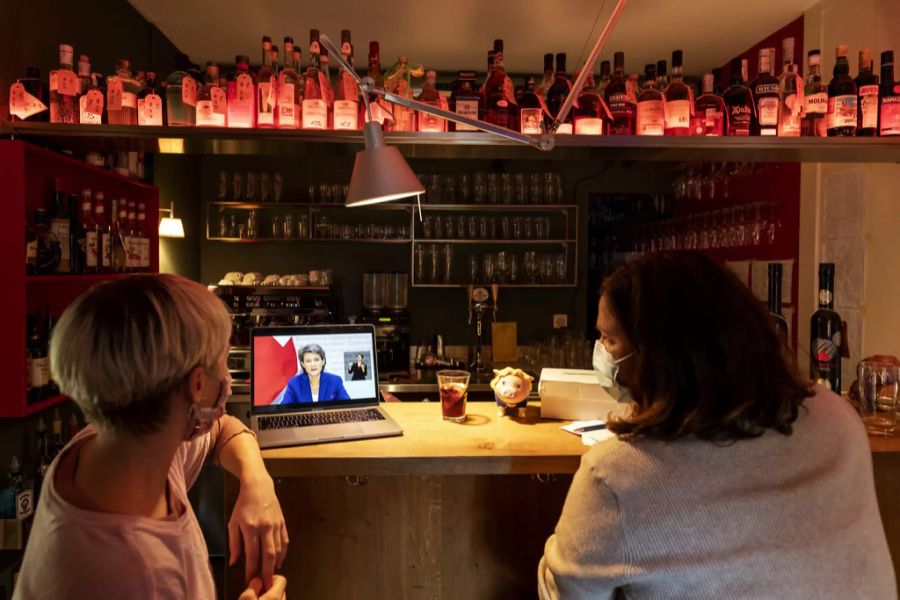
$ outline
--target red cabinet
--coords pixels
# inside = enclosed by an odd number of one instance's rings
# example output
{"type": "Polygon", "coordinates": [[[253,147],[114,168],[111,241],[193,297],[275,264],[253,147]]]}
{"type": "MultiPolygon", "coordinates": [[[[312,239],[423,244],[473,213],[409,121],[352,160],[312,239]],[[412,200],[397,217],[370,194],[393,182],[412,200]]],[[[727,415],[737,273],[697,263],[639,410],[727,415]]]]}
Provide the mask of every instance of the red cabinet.
{"type": "Polygon", "coordinates": [[[43,314],[46,306],[55,318],[80,294],[102,281],[128,275],[122,274],[74,274],[26,275],[25,262],[25,223],[37,208],[47,207],[57,177],[65,194],[80,194],[83,189],[103,192],[108,202],[112,198],[125,198],[146,204],[146,233],[150,242],[150,272],[158,272],[158,220],[159,192],[157,188],[118,174],[21,141],[0,141],[0,208],[5,216],[5,235],[0,235],[0,281],[3,287],[0,296],[0,357],[0,381],[4,385],[0,397],[0,418],[22,417],[58,403],[64,398],[59,396],[31,404],[27,403],[26,344],[26,314],[31,313],[43,314]]]}

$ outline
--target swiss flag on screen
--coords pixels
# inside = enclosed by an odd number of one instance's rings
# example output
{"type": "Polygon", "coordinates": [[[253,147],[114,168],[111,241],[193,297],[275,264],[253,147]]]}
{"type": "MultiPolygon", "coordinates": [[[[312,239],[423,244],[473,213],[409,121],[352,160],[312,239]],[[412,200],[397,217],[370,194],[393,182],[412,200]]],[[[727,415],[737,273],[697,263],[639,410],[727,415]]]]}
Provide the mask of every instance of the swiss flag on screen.
{"type": "Polygon", "coordinates": [[[297,359],[295,347],[292,338],[285,338],[262,337],[255,339],[254,354],[254,401],[256,405],[269,405],[282,392],[290,378],[297,374],[297,359]]]}

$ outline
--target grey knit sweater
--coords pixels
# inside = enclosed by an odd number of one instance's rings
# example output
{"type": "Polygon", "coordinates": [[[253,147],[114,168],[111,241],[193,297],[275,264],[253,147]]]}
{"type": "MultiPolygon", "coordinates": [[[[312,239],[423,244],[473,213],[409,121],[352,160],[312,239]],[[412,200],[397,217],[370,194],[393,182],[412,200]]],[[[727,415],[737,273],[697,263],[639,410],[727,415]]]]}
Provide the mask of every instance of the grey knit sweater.
{"type": "Polygon", "coordinates": [[[629,599],[888,599],[897,599],[895,578],[875,494],[870,450],[863,426],[847,401],[819,387],[815,396],[806,400],[790,437],[771,431],[761,437],[724,446],[693,439],[675,442],[605,440],[584,455],[572,484],[554,535],[549,538],[537,573],[541,599],[606,599],[618,593],[629,599]]]}

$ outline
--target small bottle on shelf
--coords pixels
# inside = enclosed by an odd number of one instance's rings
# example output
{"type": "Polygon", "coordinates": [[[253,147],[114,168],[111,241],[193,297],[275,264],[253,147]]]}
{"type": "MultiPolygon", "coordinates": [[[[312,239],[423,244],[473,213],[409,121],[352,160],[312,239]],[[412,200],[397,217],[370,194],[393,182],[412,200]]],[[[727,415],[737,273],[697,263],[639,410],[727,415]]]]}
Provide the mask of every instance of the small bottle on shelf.
{"type": "Polygon", "coordinates": [[[302,104],[302,119],[303,129],[313,129],[322,130],[328,128],[328,113],[327,90],[324,84],[324,74],[320,69],[320,62],[321,48],[319,42],[319,30],[313,29],[310,33],[310,64],[304,75],[304,90],[302,104]]]}
{"type": "Polygon", "coordinates": [[[136,202],[133,200],[127,200],[127,231],[125,239],[126,249],[126,271],[133,272],[138,270],[138,251],[137,218],[136,202]]]}
{"type": "Polygon", "coordinates": [[[721,96],[715,93],[715,79],[713,73],[706,73],[703,78],[703,94],[695,100],[694,116],[692,118],[692,135],[699,136],[725,136],[725,121],[726,109],[724,101],[721,96]]]}
{"type": "MultiPolygon", "coordinates": [[[[339,68],[334,88],[335,96],[333,112],[333,125],[335,130],[359,130],[359,104],[360,92],[358,86],[349,73],[339,68]]],[[[343,58],[350,66],[354,67],[353,45],[350,30],[342,30],[341,35],[342,41],[340,50],[343,58]]]]}
{"type": "Polygon", "coordinates": [[[145,126],[163,126],[165,111],[163,105],[163,99],[156,86],[156,74],[153,72],[148,72],[144,83],[139,90],[137,98],[138,110],[138,125],[145,126]]]}
{"type": "Polygon", "coordinates": [[[794,38],[788,37],[783,42],[783,70],[779,78],[780,95],[779,114],[777,133],[778,137],[795,137],[800,136],[803,105],[803,81],[797,72],[797,67],[794,63],[794,38]]]}
{"type": "Polygon", "coordinates": [[[608,129],[609,135],[634,135],[635,131],[636,111],[636,98],[631,91],[624,69],[624,52],[615,52],[614,57],[614,73],[605,91],[606,95],[605,100],[611,114],[612,121],[608,129]]]}
{"type": "Polygon", "coordinates": [[[804,94],[804,111],[802,119],[802,135],[808,137],[827,137],[828,91],[821,75],[821,52],[817,49],[808,51],[808,64],[809,72],[805,81],[804,94]]]}
{"type": "MultiPolygon", "coordinates": [[[[544,130],[543,126],[545,114],[545,103],[535,90],[535,81],[533,77],[526,77],[522,94],[518,102],[519,114],[518,122],[520,132],[524,134],[534,135],[538,135],[542,134],[544,130]]],[[[552,62],[552,55],[550,55],[552,62]]]]}
{"type": "Polygon", "coordinates": [[[858,112],[857,117],[858,125],[855,136],[866,137],[874,137],[878,130],[879,100],[879,78],[873,71],[873,61],[871,49],[864,49],[859,52],[859,71],[855,82],[858,92],[858,112]]]}
{"type": "Polygon", "coordinates": [[[691,132],[690,125],[693,112],[693,94],[691,88],[683,82],[683,51],[675,50],[672,54],[672,82],[664,89],[666,122],[665,135],[670,136],[688,136],[691,132]]]}
{"type": "Polygon", "coordinates": [[[100,254],[98,248],[98,237],[97,224],[94,218],[91,194],[91,189],[84,189],[81,194],[80,215],[79,213],[78,223],[80,230],[84,232],[85,245],[84,252],[84,272],[90,274],[95,274],[99,272],[100,258],[100,254]]]}
{"type": "Polygon", "coordinates": [[[781,263],[769,263],[768,268],[768,310],[774,326],[776,333],[784,346],[787,347],[789,344],[788,340],[789,328],[788,322],[782,313],[782,286],[783,268],[781,263]]]}
{"type": "Polygon", "coordinates": [[[810,376],[814,381],[827,387],[836,393],[841,394],[841,369],[842,325],[841,318],[834,309],[834,281],[835,267],[834,263],[819,263],[819,279],[818,310],[811,316],[810,361],[810,376]]]}
{"type": "Polygon", "coordinates": [[[778,79],[774,78],[771,58],[774,53],[774,48],[764,48],[759,50],[758,73],[751,86],[756,104],[756,119],[751,120],[751,135],[772,136],[777,135],[778,120],[780,113],[780,103],[781,91],[778,79]]]}
{"type": "Polygon", "coordinates": [[[277,83],[275,71],[272,64],[272,45],[270,36],[262,36],[262,64],[257,74],[257,79],[256,126],[260,128],[271,128],[275,126],[275,120],[277,83]]]}
{"type": "Polygon", "coordinates": [[[666,60],[659,60],[656,64],[656,89],[662,93],[668,86],[670,82],[668,74],[667,65],[668,64],[666,60]]]}
{"type": "Polygon", "coordinates": [[[98,252],[98,272],[105,273],[111,271],[110,252],[110,231],[109,224],[106,218],[105,196],[103,192],[98,191],[94,197],[94,218],[98,252]]]}
{"type": "Polygon", "coordinates": [[[68,196],[69,236],[69,240],[70,272],[74,274],[84,274],[86,266],[86,231],[80,227],[79,214],[79,209],[80,203],[77,195],[73,194],[68,196]]]}
{"type": "Polygon", "coordinates": [[[49,86],[50,90],[50,123],[58,123],[75,124],[79,123],[79,80],[73,69],[73,49],[71,45],[65,44],[59,44],[59,65],[57,69],[50,72],[49,86]]]}
{"type": "Polygon", "coordinates": [[[51,228],[49,218],[46,209],[40,208],[34,210],[35,254],[34,272],[38,275],[44,275],[54,273],[58,270],[62,254],[62,244],[51,228]]]}
{"type": "Polygon", "coordinates": [[[82,124],[101,124],[103,112],[103,93],[98,87],[95,79],[91,73],[90,58],[86,55],[80,55],[78,63],[79,87],[80,94],[79,101],[79,122],[82,124]]]}
{"type": "Polygon", "coordinates": [[[881,53],[881,78],[879,120],[879,136],[900,136],[900,81],[894,81],[894,51],[886,51],[881,53]]]}
{"type": "Polygon", "coordinates": [[[111,270],[116,273],[121,273],[126,271],[126,240],[127,230],[126,226],[127,214],[127,206],[124,199],[119,200],[113,199],[112,204],[111,246],[110,250],[111,260],[111,270]]]}
{"type": "Polygon", "coordinates": [[[296,129],[300,119],[301,103],[302,96],[300,92],[301,82],[297,69],[298,65],[294,65],[293,59],[294,55],[294,41],[292,37],[286,35],[283,39],[284,67],[278,74],[277,82],[275,123],[277,128],[286,129],[296,129]]]}
{"type": "Polygon", "coordinates": [[[492,124],[510,129],[514,128],[514,114],[517,107],[515,102],[513,85],[505,70],[504,61],[504,45],[503,40],[497,38],[494,42],[493,68],[485,86],[485,120],[492,124]]]}
{"type": "Polygon", "coordinates": [[[611,78],[611,66],[610,61],[606,60],[601,61],[600,70],[600,78],[597,86],[597,90],[601,97],[605,97],[605,90],[609,83],[611,78]]]}
{"type": "Polygon", "coordinates": [[[116,62],[116,71],[114,75],[107,78],[107,122],[112,125],[138,125],[137,102],[137,96],[140,90],[140,85],[131,73],[129,60],[121,59],[116,62]]]}
{"type": "MultiPolygon", "coordinates": [[[[436,88],[436,71],[430,70],[426,72],[422,91],[416,99],[421,102],[446,110],[446,101],[436,88]]],[[[446,132],[446,120],[426,113],[417,112],[417,130],[421,132],[446,132]]]]}
{"type": "Polygon", "coordinates": [[[218,85],[219,79],[219,69],[217,64],[213,62],[207,62],[203,85],[198,94],[196,109],[196,126],[201,127],[222,127],[226,126],[227,104],[226,92],[218,85]]]}
{"type": "MultiPolygon", "coordinates": [[[[165,99],[167,116],[167,125],[172,126],[194,126],[196,119],[195,115],[196,110],[198,87],[197,81],[187,72],[185,68],[180,67],[168,76],[166,83],[165,99]]],[[[179,62],[184,63],[187,58],[181,58],[179,62]]]]}
{"type": "Polygon", "coordinates": [[[19,121],[34,121],[45,122],[49,120],[48,106],[49,102],[46,89],[40,75],[40,70],[35,67],[27,67],[25,77],[19,79],[10,87],[9,102],[10,119],[14,122],[19,121]]]}
{"type": "Polygon", "coordinates": [[[27,316],[28,337],[27,342],[27,369],[29,385],[29,394],[27,400],[30,403],[40,402],[48,397],[49,373],[49,357],[40,332],[38,315],[30,312],[27,316]]]}
{"type": "Polygon", "coordinates": [[[227,118],[227,126],[233,128],[251,128],[255,127],[256,107],[255,103],[256,97],[256,85],[249,68],[249,57],[245,55],[236,55],[235,60],[235,69],[226,85],[228,113],[227,118]]]}
{"type": "Polygon", "coordinates": [[[601,135],[605,134],[606,124],[612,119],[602,98],[595,88],[594,80],[592,73],[586,79],[576,104],[572,108],[575,135],[601,135]]]}
{"type": "Polygon", "coordinates": [[[755,108],[752,91],[747,87],[747,59],[733,59],[731,65],[731,84],[723,96],[727,111],[727,136],[749,136],[755,108]]]}
{"type": "MultiPolygon", "coordinates": [[[[474,119],[479,119],[481,98],[476,89],[477,85],[477,78],[475,72],[467,71],[460,71],[449,101],[450,110],[454,113],[474,119]]],[[[451,131],[477,131],[476,127],[450,122],[448,125],[451,131]]]]}
{"type": "Polygon", "coordinates": [[[663,136],[665,131],[665,103],[663,95],[657,88],[657,79],[656,66],[648,63],[645,67],[645,84],[637,99],[636,128],[636,134],[643,136],[663,136]]]}
{"type": "MultiPolygon", "coordinates": [[[[549,89],[547,93],[547,109],[549,112],[549,120],[552,121],[556,119],[563,104],[572,87],[572,84],[566,70],[566,62],[567,58],[566,53],[556,53],[556,68],[553,85],[549,89]]],[[[556,133],[569,134],[573,132],[572,124],[573,120],[573,115],[571,110],[559,127],[556,133]]]]}
{"type": "Polygon", "coordinates": [[[51,201],[49,216],[50,230],[59,242],[60,246],[60,258],[56,272],[61,273],[67,273],[71,272],[71,265],[70,256],[71,249],[69,243],[70,227],[69,218],[65,206],[65,195],[59,178],[54,178],[54,189],[51,201]]]}
{"type": "Polygon", "coordinates": [[[848,49],[846,45],[839,45],[836,50],[836,61],[833,71],[833,78],[828,85],[828,102],[827,123],[828,137],[855,136],[857,127],[858,105],[857,86],[849,74],[849,65],[847,55],[848,49]]]}

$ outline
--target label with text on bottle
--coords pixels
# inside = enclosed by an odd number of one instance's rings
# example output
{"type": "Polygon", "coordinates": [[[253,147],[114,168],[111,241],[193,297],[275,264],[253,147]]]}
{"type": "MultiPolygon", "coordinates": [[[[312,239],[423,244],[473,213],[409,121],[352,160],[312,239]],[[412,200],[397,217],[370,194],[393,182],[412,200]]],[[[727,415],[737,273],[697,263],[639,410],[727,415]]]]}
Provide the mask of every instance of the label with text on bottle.
{"type": "Polygon", "coordinates": [[[828,101],[827,125],[828,129],[857,126],[857,96],[853,95],[842,95],[829,98],[828,101]]]}
{"type": "MultiPolygon", "coordinates": [[[[456,107],[455,112],[460,115],[473,119],[478,119],[478,99],[473,99],[471,100],[456,100],[456,107]]],[[[456,131],[477,131],[477,128],[472,126],[458,123],[456,126],[456,131]]]]}
{"type": "Polygon", "coordinates": [[[101,264],[105,271],[111,267],[111,236],[109,232],[105,232],[101,234],[101,242],[100,247],[102,264],[101,264]]]}
{"type": "Polygon", "coordinates": [[[895,136],[900,135],[900,84],[895,89],[898,95],[885,96],[881,99],[880,132],[880,136],[895,136]]]}
{"type": "Polygon", "coordinates": [[[274,125],[275,93],[274,77],[270,77],[268,81],[260,81],[258,85],[258,90],[259,98],[257,116],[257,124],[264,126],[269,126],[274,125]]]}
{"type": "Polygon", "coordinates": [[[690,128],[691,108],[692,104],[690,100],[673,100],[665,103],[665,125],[666,129],[686,129],[690,128]]]}
{"type": "Polygon", "coordinates": [[[302,105],[302,124],[304,129],[327,129],[327,118],[328,114],[326,101],[319,99],[304,99],[302,105]]]}
{"type": "Polygon", "coordinates": [[[578,117],[574,119],[574,133],[577,135],[603,135],[603,122],[602,118],[592,117],[578,117]]]}
{"type": "Polygon", "coordinates": [[[31,388],[37,388],[48,385],[50,380],[49,373],[49,357],[43,357],[41,358],[31,358],[29,365],[29,377],[31,388]]]}
{"type": "Polygon", "coordinates": [[[858,91],[859,113],[860,118],[859,127],[865,129],[875,129],[878,125],[879,101],[879,85],[867,85],[860,87],[858,91]]]}
{"type": "Polygon", "coordinates": [[[805,114],[818,114],[825,115],[828,110],[828,97],[826,91],[805,96],[805,114]]]}
{"type": "Polygon", "coordinates": [[[350,100],[334,100],[334,130],[354,130],[358,129],[358,125],[359,111],[357,102],[350,100]]]}
{"type": "Polygon", "coordinates": [[[728,108],[729,112],[728,127],[728,136],[749,136],[752,111],[752,107],[745,105],[733,105],[728,108]]]}
{"type": "Polygon", "coordinates": [[[640,135],[663,136],[666,124],[666,116],[664,104],[663,100],[649,100],[647,101],[639,102],[637,106],[636,125],[636,134],[640,135]]]}
{"type": "Polygon", "coordinates": [[[778,128],[778,135],[785,137],[792,137],[800,135],[801,127],[801,120],[802,100],[795,93],[785,97],[780,107],[781,113],[778,128]]]}
{"type": "Polygon", "coordinates": [[[138,124],[144,126],[162,126],[163,122],[162,113],[162,99],[156,94],[149,94],[143,98],[138,100],[138,124]]]}
{"type": "Polygon", "coordinates": [[[129,92],[123,92],[121,96],[121,104],[122,108],[137,108],[137,98],[136,94],[129,92]]]}
{"type": "Polygon", "coordinates": [[[294,102],[295,88],[295,84],[287,82],[283,74],[279,78],[277,106],[279,127],[284,128],[295,128],[296,124],[295,106],[294,102]]]}
{"type": "Polygon", "coordinates": [[[692,119],[692,135],[703,136],[724,136],[724,113],[714,107],[708,107],[704,109],[698,109],[692,119]]]}
{"type": "Polygon", "coordinates": [[[757,106],[759,118],[759,123],[761,127],[776,127],[778,122],[779,110],[779,98],[775,97],[759,98],[757,106]]]}
{"type": "Polygon", "coordinates": [[[217,126],[217,121],[216,116],[213,110],[213,105],[212,100],[198,100],[196,106],[196,126],[217,126]]]}
{"type": "MultiPolygon", "coordinates": [[[[542,134],[542,126],[541,128],[543,114],[541,108],[522,108],[520,111],[520,132],[524,134],[534,135],[538,135],[542,134]]],[[[459,126],[456,127],[459,131],[459,126]]]]}
{"type": "Polygon", "coordinates": [[[86,266],[92,269],[98,267],[98,237],[96,231],[88,231],[86,234],[86,266]]]}

